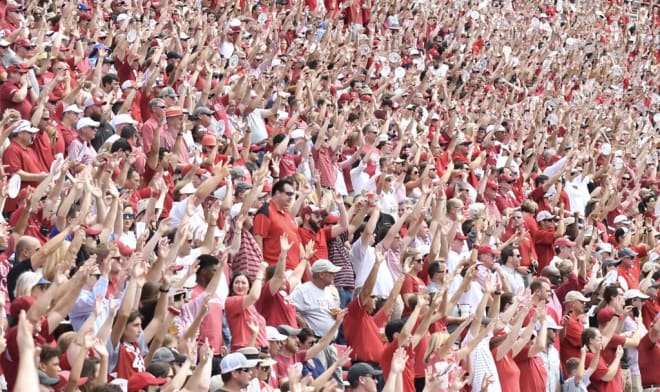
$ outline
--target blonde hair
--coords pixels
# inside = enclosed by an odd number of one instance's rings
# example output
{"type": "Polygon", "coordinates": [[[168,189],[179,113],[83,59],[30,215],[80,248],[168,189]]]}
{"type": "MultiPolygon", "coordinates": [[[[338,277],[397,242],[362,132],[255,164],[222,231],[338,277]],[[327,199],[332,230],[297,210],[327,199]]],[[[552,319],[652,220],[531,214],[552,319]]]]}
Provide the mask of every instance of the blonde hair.
{"type": "Polygon", "coordinates": [[[26,271],[19,276],[17,280],[14,292],[14,297],[17,298],[23,296],[30,296],[32,288],[37,285],[39,281],[42,277],[41,273],[29,271],[26,271]]]}
{"type": "Polygon", "coordinates": [[[43,274],[46,279],[53,281],[55,278],[58,268],[60,264],[67,261],[68,252],[70,248],[70,241],[64,241],[59,247],[47,256],[43,268],[43,274]]]}
{"type": "Polygon", "coordinates": [[[400,262],[403,264],[407,258],[413,258],[421,254],[422,253],[418,250],[414,248],[406,248],[401,254],[400,258],[400,262]]]}
{"type": "Polygon", "coordinates": [[[427,350],[424,356],[424,362],[429,364],[430,356],[446,343],[450,336],[447,332],[437,332],[432,334],[428,345],[427,350]]]}

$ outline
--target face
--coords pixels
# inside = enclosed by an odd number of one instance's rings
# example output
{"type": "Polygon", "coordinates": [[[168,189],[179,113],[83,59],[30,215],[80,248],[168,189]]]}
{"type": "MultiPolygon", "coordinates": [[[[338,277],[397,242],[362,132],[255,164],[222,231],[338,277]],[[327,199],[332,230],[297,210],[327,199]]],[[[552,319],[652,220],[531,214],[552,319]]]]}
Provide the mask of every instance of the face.
{"type": "Polygon", "coordinates": [[[360,384],[366,391],[371,392],[376,392],[377,390],[377,381],[374,376],[370,375],[360,376],[359,379],[360,384]]]}
{"type": "Polygon", "coordinates": [[[518,212],[514,212],[511,216],[511,219],[515,227],[521,227],[525,224],[524,223],[521,211],[516,211],[518,212]]]}
{"type": "Polygon", "coordinates": [[[284,349],[291,353],[295,353],[299,350],[300,346],[299,343],[299,339],[295,336],[289,336],[285,342],[284,343],[284,349]]]}
{"type": "Polygon", "coordinates": [[[173,116],[175,117],[171,117],[167,118],[167,122],[169,127],[177,130],[181,128],[183,124],[183,116],[173,116]]]}
{"type": "Polygon", "coordinates": [[[260,380],[265,381],[268,379],[271,373],[271,367],[269,366],[264,366],[260,365],[256,368],[257,372],[257,376],[260,380]]]}
{"type": "Polygon", "coordinates": [[[557,336],[557,331],[554,329],[547,328],[547,344],[550,345],[554,344],[556,340],[557,336]]]}
{"type": "Polygon", "coordinates": [[[307,215],[307,222],[312,229],[312,230],[316,232],[320,230],[322,225],[323,218],[323,214],[314,213],[312,213],[307,215]]]}
{"type": "Polygon", "coordinates": [[[123,335],[123,339],[125,342],[132,343],[136,342],[142,332],[141,319],[139,317],[134,320],[126,324],[126,328],[123,335]]]}
{"type": "Polygon", "coordinates": [[[280,341],[269,341],[269,353],[273,356],[280,352],[284,344],[284,342],[280,341]]]}
{"type": "Polygon", "coordinates": [[[292,202],[295,194],[294,189],[291,185],[285,184],[282,191],[279,191],[274,194],[272,199],[279,209],[288,209],[292,202]]]}
{"type": "Polygon", "coordinates": [[[520,266],[521,259],[521,255],[519,250],[518,249],[514,249],[513,254],[511,257],[511,260],[513,264],[514,268],[516,268],[520,266]]]}
{"type": "Polygon", "coordinates": [[[589,343],[591,347],[596,348],[602,349],[603,342],[602,340],[602,336],[600,332],[601,331],[596,330],[596,335],[594,338],[590,339],[590,342],[589,343]]]}
{"type": "Polygon", "coordinates": [[[51,358],[48,362],[39,364],[40,369],[50,377],[59,377],[59,373],[61,370],[59,357],[55,357],[51,358]]]}
{"type": "Polygon", "coordinates": [[[95,136],[97,131],[97,128],[93,127],[86,127],[82,129],[79,132],[81,139],[88,142],[94,139],[95,136]]]}
{"type": "Polygon", "coordinates": [[[134,223],[136,218],[135,213],[132,207],[126,207],[123,211],[122,217],[124,230],[127,230],[131,228],[134,223]]]}
{"type": "Polygon", "coordinates": [[[249,291],[249,283],[248,278],[242,275],[238,275],[234,280],[232,286],[232,290],[235,296],[236,295],[246,295],[249,291]]]}

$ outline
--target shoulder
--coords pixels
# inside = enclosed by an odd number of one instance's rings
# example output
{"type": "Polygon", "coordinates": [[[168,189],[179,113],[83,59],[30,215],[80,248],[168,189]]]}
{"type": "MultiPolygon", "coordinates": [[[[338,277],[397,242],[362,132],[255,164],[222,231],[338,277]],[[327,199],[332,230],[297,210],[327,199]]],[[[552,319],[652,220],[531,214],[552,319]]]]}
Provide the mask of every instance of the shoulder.
{"type": "Polygon", "coordinates": [[[266,217],[270,217],[270,208],[271,204],[270,202],[268,203],[264,203],[259,209],[256,216],[263,215],[266,217]]]}

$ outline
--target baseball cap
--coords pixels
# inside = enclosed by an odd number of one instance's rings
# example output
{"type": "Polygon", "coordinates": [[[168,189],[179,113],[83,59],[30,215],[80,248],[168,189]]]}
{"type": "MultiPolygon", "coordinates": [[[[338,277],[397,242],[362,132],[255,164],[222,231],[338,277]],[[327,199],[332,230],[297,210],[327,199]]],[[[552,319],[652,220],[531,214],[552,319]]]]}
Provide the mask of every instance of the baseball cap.
{"type": "Polygon", "coordinates": [[[631,257],[632,258],[638,255],[638,253],[634,251],[629,248],[623,248],[619,250],[618,255],[619,258],[631,257]]]}
{"type": "MultiPolygon", "coordinates": [[[[71,374],[70,376],[70,371],[66,370],[63,370],[59,372],[59,381],[57,385],[55,387],[56,390],[59,390],[65,386],[69,381],[71,374]]],[[[75,385],[79,387],[86,383],[88,379],[88,377],[80,377],[75,385]]],[[[131,392],[131,390],[129,387],[129,392],[131,392]]],[[[135,391],[142,389],[140,388],[135,391]]]]}
{"type": "Polygon", "coordinates": [[[168,347],[159,347],[154,353],[152,359],[152,363],[160,362],[169,363],[183,363],[187,358],[187,356],[179,354],[179,353],[168,347]]]}
{"type": "Polygon", "coordinates": [[[630,289],[625,292],[623,296],[625,300],[634,299],[638,298],[641,299],[647,299],[651,298],[648,295],[644,294],[638,289],[630,289]]]}
{"type": "Polygon", "coordinates": [[[297,129],[292,132],[291,131],[290,139],[293,140],[300,138],[303,138],[305,135],[305,131],[302,129],[297,129]]]}
{"type": "Polygon", "coordinates": [[[551,220],[555,218],[555,215],[554,215],[547,211],[540,211],[537,215],[536,219],[538,223],[539,222],[546,220],[551,220]]]}
{"type": "Polygon", "coordinates": [[[181,108],[177,106],[171,106],[165,110],[165,114],[166,118],[181,116],[183,115],[183,112],[181,108]]]}
{"type": "Polygon", "coordinates": [[[132,375],[128,380],[128,392],[137,392],[149,386],[154,385],[162,385],[166,383],[168,379],[162,378],[158,378],[154,376],[148,372],[139,372],[132,375]]]}
{"type": "Polygon", "coordinates": [[[327,272],[336,273],[341,270],[341,267],[335,266],[333,263],[326,259],[319,259],[313,264],[312,269],[311,268],[312,273],[316,273],[327,272]]]}
{"type": "Polygon", "coordinates": [[[479,254],[484,254],[499,255],[499,250],[495,249],[490,245],[486,244],[482,244],[475,247],[477,250],[479,254]]]}
{"type": "Polygon", "coordinates": [[[378,376],[382,375],[382,371],[375,369],[370,365],[366,363],[362,362],[352,365],[349,369],[347,378],[350,384],[355,384],[359,377],[368,375],[373,376],[378,376]]]}
{"type": "Polygon", "coordinates": [[[84,105],[85,108],[92,106],[101,106],[106,104],[106,103],[102,98],[98,98],[94,96],[93,96],[86,98],[84,105]]]}
{"type": "Polygon", "coordinates": [[[77,123],[76,127],[78,131],[86,127],[99,127],[100,123],[91,119],[92,118],[86,117],[82,117],[77,123]]]}
{"type": "Polygon", "coordinates": [[[74,112],[79,114],[83,112],[83,110],[75,104],[72,104],[67,106],[63,109],[63,113],[70,112],[74,112]]]}
{"type": "Polygon", "coordinates": [[[571,247],[576,245],[576,243],[572,241],[571,241],[566,237],[560,237],[555,240],[554,245],[556,247],[571,247]]]}
{"type": "MultiPolygon", "coordinates": [[[[564,328],[563,327],[556,324],[556,323],[553,318],[547,316],[546,321],[546,329],[560,330],[564,328]]],[[[541,322],[537,321],[535,325],[535,328],[538,332],[541,328],[541,322]]]]}
{"type": "Polygon", "coordinates": [[[236,352],[227,355],[223,358],[220,364],[221,372],[222,374],[226,374],[230,372],[238,369],[247,368],[251,368],[257,366],[259,360],[248,360],[243,354],[236,352]]]}
{"type": "Polygon", "coordinates": [[[325,211],[324,209],[313,204],[309,204],[303,208],[302,214],[314,214],[321,213],[325,211]]]}
{"type": "Polygon", "coordinates": [[[162,89],[159,94],[159,97],[171,97],[176,98],[179,96],[175,93],[177,92],[171,87],[166,87],[162,89]]]}
{"type": "Polygon", "coordinates": [[[617,265],[621,263],[621,260],[617,260],[609,258],[603,261],[603,265],[604,267],[608,267],[613,265],[617,265]]]}
{"type": "Polygon", "coordinates": [[[217,143],[216,136],[212,134],[207,134],[202,137],[201,142],[202,146],[210,147],[214,147],[217,143]]]}
{"type": "Polygon", "coordinates": [[[258,360],[259,358],[260,350],[255,347],[249,346],[238,349],[236,352],[243,354],[248,360],[258,360]]]}
{"type": "Polygon", "coordinates": [[[613,222],[614,224],[625,223],[629,222],[629,220],[627,216],[623,215],[618,215],[614,218],[613,222]]]}
{"type": "Polygon", "coordinates": [[[29,71],[30,67],[25,64],[20,63],[22,64],[12,64],[7,67],[7,71],[8,73],[15,72],[22,73],[26,73],[29,71]]]}
{"type": "Polygon", "coordinates": [[[129,79],[130,80],[125,80],[121,85],[121,90],[125,90],[129,88],[134,88],[135,86],[135,82],[129,79]]]}
{"type": "Polygon", "coordinates": [[[286,340],[287,336],[279,332],[277,328],[270,326],[266,326],[266,332],[267,340],[270,341],[281,341],[279,342],[286,340]]]}
{"type": "Polygon", "coordinates": [[[21,120],[16,128],[13,129],[12,133],[15,134],[23,132],[35,133],[39,132],[39,129],[32,126],[29,120],[21,120]]]}
{"type": "Polygon", "coordinates": [[[116,115],[111,121],[111,124],[116,127],[117,126],[123,124],[127,124],[136,125],[139,123],[134,119],[133,119],[131,115],[126,113],[116,115]]]}
{"type": "Polygon", "coordinates": [[[585,302],[589,302],[590,300],[581,293],[581,292],[573,290],[574,291],[569,291],[566,295],[564,301],[564,303],[576,301],[585,302]]]}
{"type": "Polygon", "coordinates": [[[196,108],[195,108],[193,112],[194,115],[197,116],[201,114],[208,115],[213,115],[215,114],[212,110],[205,106],[200,106],[196,108]]]}
{"type": "Polygon", "coordinates": [[[297,336],[301,333],[302,329],[296,329],[288,325],[284,324],[277,327],[277,330],[279,333],[288,337],[293,336],[297,336]]]}

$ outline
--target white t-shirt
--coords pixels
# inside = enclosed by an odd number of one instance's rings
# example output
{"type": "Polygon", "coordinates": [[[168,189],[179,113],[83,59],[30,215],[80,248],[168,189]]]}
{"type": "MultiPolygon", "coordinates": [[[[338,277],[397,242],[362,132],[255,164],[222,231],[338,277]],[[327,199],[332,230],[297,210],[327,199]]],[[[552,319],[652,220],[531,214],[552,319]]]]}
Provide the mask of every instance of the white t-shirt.
{"type": "MultiPolygon", "coordinates": [[[[178,202],[174,202],[170,211],[169,217],[171,220],[170,224],[173,228],[179,226],[184,217],[186,213],[188,202],[191,198],[187,198],[178,202]]],[[[188,223],[190,228],[193,229],[206,224],[204,217],[204,211],[201,204],[195,207],[195,212],[190,218],[188,223]]]]}
{"type": "MultiPolygon", "coordinates": [[[[362,287],[375,263],[375,248],[371,246],[364,247],[360,238],[351,245],[350,258],[355,274],[355,287],[362,287]]],[[[388,268],[386,263],[382,263],[379,268],[376,282],[372,294],[384,298],[388,297],[394,286],[392,275],[388,268]]]]}
{"type": "MultiPolygon", "coordinates": [[[[492,337],[492,332],[487,337],[481,340],[475,348],[469,354],[470,367],[472,370],[472,379],[471,384],[473,392],[480,392],[484,376],[490,375],[493,382],[489,386],[487,390],[489,392],[502,392],[501,386],[499,381],[498,372],[491,352],[489,348],[489,342],[492,337]]],[[[463,341],[462,346],[466,345],[474,339],[474,338],[469,331],[463,341]]]]}
{"type": "Polygon", "coordinates": [[[318,336],[325,336],[335,322],[330,309],[337,308],[338,310],[340,304],[332,293],[333,289],[329,286],[322,289],[318,287],[310,281],[296,287],[291,294],[290,298],[297,310],[308,325],[318,336]]]}

